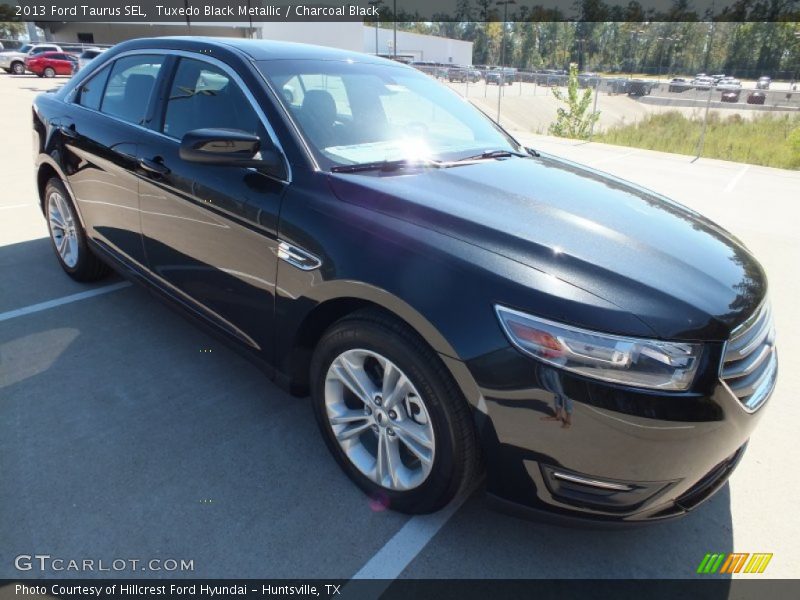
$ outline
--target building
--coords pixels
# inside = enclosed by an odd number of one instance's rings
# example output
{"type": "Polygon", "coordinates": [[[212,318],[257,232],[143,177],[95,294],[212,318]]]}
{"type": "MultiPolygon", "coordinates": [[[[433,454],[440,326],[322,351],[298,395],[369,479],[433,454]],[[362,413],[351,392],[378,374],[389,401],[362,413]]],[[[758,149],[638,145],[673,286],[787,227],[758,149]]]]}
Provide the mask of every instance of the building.
{"type": "Polygon", "coordinates": [[[464,65],[472,65],[472,43],[448,38],[397,31],[397,52],[394,52],[394,30],[379,28],[376,53],[376,28],[359,22],[280,22],[202,23],[192,24],[170,22],[158,23],[94,23],[82,22],[46,23],[42,22],[37,24],[42,28],[48,41],[111,44],[134,38],[182,35],[239,37],[251,37],[260,39],[308,43],[385,56],[396,55],[408,61],[423,61],[464,65]]]}

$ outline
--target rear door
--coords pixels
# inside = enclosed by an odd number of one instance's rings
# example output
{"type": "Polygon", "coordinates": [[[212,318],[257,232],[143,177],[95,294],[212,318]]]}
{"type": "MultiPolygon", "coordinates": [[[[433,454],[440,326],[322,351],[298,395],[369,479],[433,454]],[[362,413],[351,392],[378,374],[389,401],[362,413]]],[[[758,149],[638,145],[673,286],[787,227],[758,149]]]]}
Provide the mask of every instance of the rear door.
{"type": "Polygon", "coordinates": [[[69,150],[67,175],[90,238],[116,257],[141,269],[145,263],[141,234],[139,209],[137,148],[150,120],[151,99],[166,58],[157,54],[133,54],[121,57],[97,72],[79,87],[70,112],[62,118],[61,129],[69,150]]]}
{"type": "Polygon", "coordinates": [[[277,228],[280,205],[288,182],[268,175],[257,169],[192,163],[182,160],[179,155],[180,140],[187,131],[204,128],[228,128],[258,134],[264,147],[276,144],[267,119],[238,74],[229,66],[210,58],[181,56],[164,91],[161,121],[141,142],[138,150],[143,179],[140,184],[141,215],[143,238],[150,270],[173,294],[234,337],[271,361],[274,300],[277,264],[277,228]]]}

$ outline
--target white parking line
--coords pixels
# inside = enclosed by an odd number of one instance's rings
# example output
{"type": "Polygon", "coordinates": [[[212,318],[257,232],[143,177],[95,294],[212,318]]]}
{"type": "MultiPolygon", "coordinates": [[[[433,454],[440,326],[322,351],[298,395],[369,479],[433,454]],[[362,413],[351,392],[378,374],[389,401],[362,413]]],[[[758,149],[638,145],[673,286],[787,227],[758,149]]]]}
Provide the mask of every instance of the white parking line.
{"type": "Polygon", "coordinates": [[[635,154],[640,150],[636,149],[631,151],[625,152],[621,154],[616,154],[609,156],[604,157],[593,161],[589,161],[588,164],[593,167],[596,165],[611,162],[625,158],[635,154]]]}
{"type": "Polygon", "coordinates": [[[112,292],[131,286],[130,282],[124,281],[118,283],[67,296],[17,309],[5,312],[0,314],[0,322],[49,309],[55,307],[71,303],[112,292]]]}
{"type": "Polygon", "coordinates": [[[750,168],[752,166],[748,164],[743,167],[734,177],[728,184],[723,191],[723,193],[727,193],[732,192],[738,183],[741,179],[747,172],[750,168]]]}
{"type": "MultiPolygon", "coordinates": [[[[386,587],[393,580],[397,578],[402,572],[433,538],[442,527],[459,509],[470,494],[466,493],[456,498],[447,506],[434,514],[413,516],[401,528],[351,579],[386,580],[386,587]]],[[[371,592],[375,592],[375,588],[370,588],[371,592]]]]}
{"type": "Polygon", "coordinates": [[[14,209],[28,207],[32,207],[36,206],[35,204],[31,203],[28,203],[24,204],[20,204],[10,205],[0,206],[0,210],[10,209],[14,209]]]}

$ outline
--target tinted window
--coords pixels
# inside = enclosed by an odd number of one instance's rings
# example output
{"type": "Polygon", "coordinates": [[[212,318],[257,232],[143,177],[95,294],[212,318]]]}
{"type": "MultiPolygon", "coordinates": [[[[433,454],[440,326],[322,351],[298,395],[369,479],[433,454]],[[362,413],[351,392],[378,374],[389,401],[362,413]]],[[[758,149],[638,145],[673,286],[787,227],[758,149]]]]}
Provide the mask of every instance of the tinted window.
{"type": "Polygon", "coordinates": [[[105,113],[136,124],[141,124],[144,119],[151,95],[160,69],[163,63],[164,57],[148,55],[134,55],[118,59],[113,65],[103,97],[100,110],[105,113]]]}
{"type": "Polygon", "coordinates": [[[256,134],[263,140],[268,140],[262,124],[252,105],[239,87],[226,73],[214,66],[204,62],[191,59],[181,59],[176,70],[169,94],[162,131],[167,135],[179,139],[188,131],[201,128],[223,128],[240,130],[256,134]]]}
{"type": "Polygon", "coordinates": [[[386,160],[421,159],[449,160],[473,156],[489,149],[519,152],[520,148],[484,115],[449,89],[416,70],[407,67],[319,60],[277,60],[258,62],[258,66],[280,93],[279,97],[323,166],[342,165],[386,160]]]}
{"type": "Polygon", "coordinates": [[[110,67],[107,66],[91,78],[81,86],[78,101],[80,105],[96,110],[99,109],[103,95],[104,88],[110,72],[110,67]]]}

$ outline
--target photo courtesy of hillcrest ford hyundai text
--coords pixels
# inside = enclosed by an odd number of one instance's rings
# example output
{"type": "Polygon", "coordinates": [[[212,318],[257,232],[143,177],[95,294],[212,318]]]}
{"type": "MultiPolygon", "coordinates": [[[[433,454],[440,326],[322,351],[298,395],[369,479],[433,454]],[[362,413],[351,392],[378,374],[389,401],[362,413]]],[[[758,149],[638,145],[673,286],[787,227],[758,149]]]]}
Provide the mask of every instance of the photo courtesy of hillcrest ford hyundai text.
{"type": "Polygon", "coordinates": [[[775,385],[778,363],[766,273],[737,237],[699,214],[645,188],[524,146],[471,104],[423,73],[394,61],[344,50],[262,40],[175,37],[124,41],[94,58],[59,90],[36,96],[32,113],[38,198],[59,265],[74,280],[91,283],[114,271],[149,288],[248,354],[276,382],[297,396],[309,395],[321,436],[343,472],[355,485],[393,510],[409,513],[435,512],[485,476],[487,493],[504,509],[568,520],[631,523],[657,522],[685,514],[717,492],[740,461],[775,385]]]}

